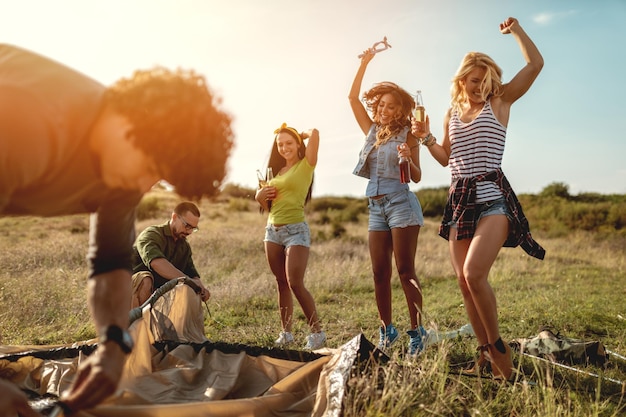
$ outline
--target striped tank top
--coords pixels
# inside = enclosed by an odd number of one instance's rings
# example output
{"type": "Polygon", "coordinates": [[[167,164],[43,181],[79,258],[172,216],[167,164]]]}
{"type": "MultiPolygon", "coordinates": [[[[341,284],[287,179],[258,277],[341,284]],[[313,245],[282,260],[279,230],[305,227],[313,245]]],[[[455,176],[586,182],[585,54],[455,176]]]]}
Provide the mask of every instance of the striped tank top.
{"type": "MultiPolygon", "coordinates": [[[[451,152],[449,160],[453,185],[460,177],[472,177],[489,172],[500,169],[505,146],[506,128],[498,121],[493,113],[489,99],[485,104],[481,112],[473,121],[466,123],[460,120],[456,111],[452,114],[449,124],[449,136],[451,147],[451,152]]],[[[476,204],[494,200],[503,196],[499,188],[494,182],[483,181],[477,183],[476,194],[476,204]]]]}

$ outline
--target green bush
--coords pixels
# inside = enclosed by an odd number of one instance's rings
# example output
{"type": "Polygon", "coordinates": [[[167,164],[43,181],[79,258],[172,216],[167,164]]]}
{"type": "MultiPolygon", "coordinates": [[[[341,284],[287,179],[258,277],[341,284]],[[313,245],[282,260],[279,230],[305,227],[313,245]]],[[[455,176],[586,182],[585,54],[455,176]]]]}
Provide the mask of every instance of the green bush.
{"type": "Polygon", "coordinates": [[[146,195],[141,201],[137,208],[137,220],[145,220],[159,217],[159,213],[162,208],[161,205],[161,199],[156,195],[146,195]]]}
{"type": "Polygon", "coordinates": [[[251,203],[249,199],[245,198],[235,197],[233,197],[228,199],[228,205],[229,211],[236,211],[240,212],[251,211],[251,203]]]}
{"type": "Polygon", "coordinates": [[[432,188],[425,188],[415,192],[422,208],[423,215],[426,217],[441,217],[443,214],[445,206],[447,202],[449,187],[445,186],[446,187],[432,188]]]}
{"type": "MultiPolygon", "coordinates": [[[[576,195],[570,195],[568,185],[561,183],[551,183],[538,194],[520,194],[518,197],[531,227],[531,231],[541,231],[552,237],[560,237],[577,230],[600,232],[604,235],[611,234],[626,236],[626,195],[590,193],[583,193],[576,195]]],[[[307,215],[312,223],[331,226],[336,230],[330,234],[336,236],[344,233],[338,225],[359,222],[360,218],[368,215],[367,198],[322,196],[313,198],[306,207],[307,215]]],[[[420,202],[424,216],[441,220],[448,196],[448,186],[435,188],[424,188],[417,191],[416,195],[420,202]]],[[[254,197],[254,190],[234,185],[227,184],[222,192],[221,197],[236,200],[230,203],[233,210],[243,211],[251,209],[236,198],[247,199],[254,197]]],[[[158,202],[147,199],[140,209],[148,213],[158,211],[158,202]]]]}
{"type": "Polygon", "coordinates": [[[222,197],[245,198],[254,200],[254,195],[255,197],[256,190],[252,188],[248,188],[235,184],[228,183],[224,185],[223,189],[221,190],[220,195],[222,197]]]}
{"type": "Polygon", "coordinates": [[[563,183],[556,182],[547,186],[541,191],[540,195],[543,197],[552,197],[569,198],[569,186],[563,183]]]}
{"type": "Polygon", "coordinates": [[[362,198],[336,197],[322,197],[312,199],[308,209],[309,212],[317,213],[317,218],[316,222],[320,224],[339,223],[357,223],[361,214],[367,213],[367,200],[362,198]]]}
{"type": "Polygon", "coordinates": [[[519,198],[532,230],[542,230],[552,236],[562,236],[569,232],[580,230],[620,235],[626,235],[626,195],[603,195],[595,193],[588,193],[572,196],[564,193],[565,186],[557,187],[553,185],[543,190],[539,195],[520,195],[519,198]]]}

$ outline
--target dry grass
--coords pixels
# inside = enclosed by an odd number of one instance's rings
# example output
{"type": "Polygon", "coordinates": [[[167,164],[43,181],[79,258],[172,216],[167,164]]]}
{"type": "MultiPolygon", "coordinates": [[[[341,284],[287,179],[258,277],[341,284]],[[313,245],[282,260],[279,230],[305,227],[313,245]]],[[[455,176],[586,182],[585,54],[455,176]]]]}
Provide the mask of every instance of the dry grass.
{"type": "MultiPolygon", "coordinates": [[[[391,351],[391,360],[387,365],[374,364],[367,373],[352,378],[344,416],[483,415],[616,416],[626,412],[620,388],[597,378],[584,378],[530,364],[527,375],[536,385],[518,384],[502,387],[490,381],[457,376],[450,366],[473,359],[474,339],[453,340],[430,349],[415,362],[403,357],[406,339],[391,351]]],[[[614,352],[626,353],[626,265],[624,240],[598,240],[593,234],[579,232],[562,239],[535,236],[548,251],[544,262],[530,258],[520,249],[503,249],[489,276],[498,298],[502,335],[507,339],[535,335],[540,326],[548,325],[570,337],[599,340],[614,352]]],[[[58,218],[0,218],[0,266],[0,331],[3,344],[67,343],[95,336],[85,303],[87,215],[58,218]]],[[[212,295],[205,323],[206,334],[211,340],[269,346],[279,331],[275,284],[265,261],[262,240],[266,217],[257,213],[255,203],[245,200],[201,203],[200,231],[190,238],[196,264],[212,295]]],[[[319,213],[309,213],[313,242],[306,281],[318,304],[319,315],[329,338],[328,347],[338,347],[361,332],[370,340],[377,340],[378,324],[366,238],[365,212],[359,223],[343,223],[346,230],[342,237],[332,238],[332,225],[318,223],[319,213]]],[[[420,234],[416,266],[423,286],[426,326],[455,330],[467,321],[448,255],[447,242],[437,236],[438,219],[428,219],[420,234]]],[[[137,229],[168,219],[177,198],[160,193],[153,195],[154,216],[138,221],[137,229]]],[[[394,321],[400,330],[408,327],[407,308],[398,280],[394,277],[393,301],[394,321]]],[[[607,370],[587,369],[611,378],[626,381],[626,365],[615,364],[607,370]]],[[[307,330],[302,312],[296,307],[294,333],[303,344],[307,330]]]]}

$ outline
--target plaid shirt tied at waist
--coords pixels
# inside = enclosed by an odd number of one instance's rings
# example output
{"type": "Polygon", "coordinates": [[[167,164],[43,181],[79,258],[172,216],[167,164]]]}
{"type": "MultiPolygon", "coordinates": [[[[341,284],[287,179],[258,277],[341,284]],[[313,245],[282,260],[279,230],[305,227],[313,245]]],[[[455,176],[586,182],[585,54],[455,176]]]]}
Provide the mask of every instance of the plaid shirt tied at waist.
{"type": "Polygon", "coordinates": [[[456,223],[457,229],[457,240],[470,239],[474,236],[476,225],[475,212],[476,188],[477,182],[490,181],[498,185],[504,196],[508,210],[512,217],[510,231],[503,247],[515,247],[520,246],[529,255],[542,260],[545,256],[545,249],[538,244],[531,236],[529,224],[524,214],[520,203],[502,170],[500,169],[473,177],[463,177],[456,180],[451,187],[442,222],[439,229],[439,235],[447,240],[449,239],[450,225],[456,223]]]}

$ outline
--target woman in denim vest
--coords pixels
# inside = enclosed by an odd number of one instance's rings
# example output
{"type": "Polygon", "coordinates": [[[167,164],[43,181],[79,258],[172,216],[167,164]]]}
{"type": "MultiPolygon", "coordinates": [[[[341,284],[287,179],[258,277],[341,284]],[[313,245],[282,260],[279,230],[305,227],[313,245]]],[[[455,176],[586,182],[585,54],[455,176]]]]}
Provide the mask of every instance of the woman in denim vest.
{"type": "Polygon", "coordinates": [[[409,159],[410,179],[416,183],[421,180],[421,171],[419,163],[419,144],[417,139],[410,131],[411,110],[416,106],[413,98],[404,90],[395,84],[388,82],[379,83],[363,94],[367,109],[359,98],[362,81],[367,66],[376,52],[367,49],[363,55],[349,94],[349,101],[357,122],[366,137],[354,174],[369,179],[366,190],[369,211],[368,240],[374,280],[375,295],[381,323],[378,348],[383,350],[390,347],[398,338],[398,332],[392,322],[391,283],[393,255],[409,309],[410,321],[408,352],[414,356],[422,351],[427,333],[421,324],[422,296],[420,283],[416,275],[414,262],[420,228],[424,222],[420,204],[414,193],[409,190],[408,184],[400,181],[399,157],[409,159]]]}

